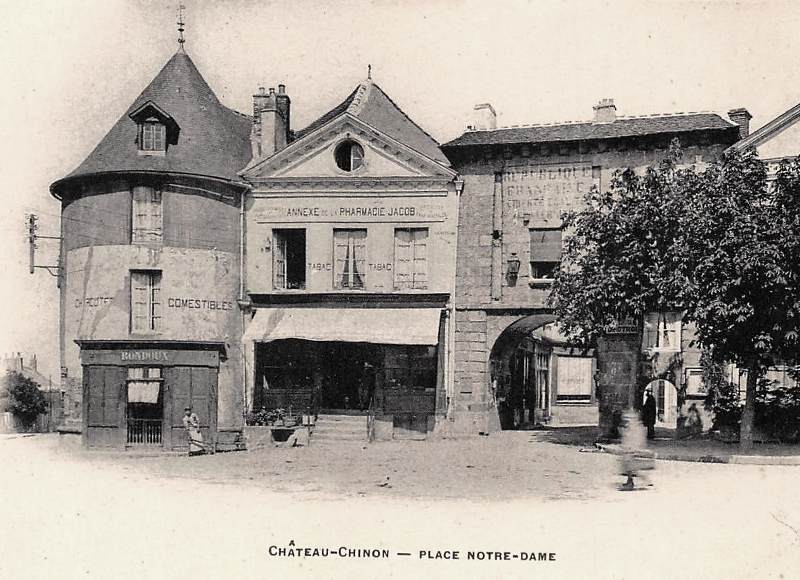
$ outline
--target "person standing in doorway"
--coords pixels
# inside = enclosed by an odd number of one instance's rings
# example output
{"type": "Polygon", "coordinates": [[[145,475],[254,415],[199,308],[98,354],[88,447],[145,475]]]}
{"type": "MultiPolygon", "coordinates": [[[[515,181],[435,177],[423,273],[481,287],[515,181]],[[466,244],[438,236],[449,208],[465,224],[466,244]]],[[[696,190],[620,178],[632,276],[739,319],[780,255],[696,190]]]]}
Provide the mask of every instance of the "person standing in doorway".
{"type": "Polygon", "coordinates": [[[200,429],[200,424],[199,419],[196,414],[192,412],[192,408],[187,406],[184,410],[183,424],[186,431],[189,444],[189,456],[203,454],[205,450],[203,443],[203,438],[200,429]]]}
{"type": "Polygon", "coordinates": [[[657,411],[655,398],[653,396],[652,391],[652,387],[648,386],[645,390],[645,400],[642,409],[642,421],[647,429],[647,439],[655,439],[655,434],[654,427],[656,420],[657,411]]]}

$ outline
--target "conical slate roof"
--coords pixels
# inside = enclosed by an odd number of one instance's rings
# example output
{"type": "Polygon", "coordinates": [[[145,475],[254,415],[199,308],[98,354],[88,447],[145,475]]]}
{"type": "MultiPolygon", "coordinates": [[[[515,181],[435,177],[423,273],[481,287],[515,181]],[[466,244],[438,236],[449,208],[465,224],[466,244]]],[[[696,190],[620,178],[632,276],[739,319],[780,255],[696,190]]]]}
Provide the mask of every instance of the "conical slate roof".
{"type": "Polygon", "coordinates": [[[348,113],[360,119],[376,129],[422,154],[449,167],[450,163],[441,150],[438,142],[415,123],[390,99],[382,89],[369,78],[358,86],[344,101],[300,131],[295,134],[295,141],[321,127],[342,114],[348,113]]]}
{"type": "Polygon", "coordinates": [[[237,173],[249,162],[252,153],[250,143],[251,119],[222,105],[187,54],[180,49],[166,64],[85,160],[65,178],[53,184],[52,189],[73,178],[107,172],[164,172],[188,174],[232,180],[237,180],[237,173]],[[179,127],[178,143],[169,145],[165,155],[140,155],[136,141],[138,130],[137,123],[128,116],[150,101],[171,117],[179,127]]]}

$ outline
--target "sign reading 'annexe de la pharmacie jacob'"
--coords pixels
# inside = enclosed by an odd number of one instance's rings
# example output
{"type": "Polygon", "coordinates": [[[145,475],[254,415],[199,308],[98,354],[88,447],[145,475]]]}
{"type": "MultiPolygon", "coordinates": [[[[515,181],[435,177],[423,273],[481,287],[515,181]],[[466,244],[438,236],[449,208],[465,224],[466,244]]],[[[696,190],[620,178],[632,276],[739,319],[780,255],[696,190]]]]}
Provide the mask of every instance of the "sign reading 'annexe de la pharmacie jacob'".
{"type": "Polygon", "coordinates": [[[396,221],[400,222],[417,221],[431,222],[436,221],[444,221],[447,216],[446,210],[442,204],[417,204],[405,203],[386,205],[372,201],[361,204],[345,205],[341,204],[329,206],[321,205],[310,205],[301,201],[296,204],[288,203],[259,210],[255,214],[255,220],[260,223],[281,222],[326,222],[349,221],[396,221]]]}

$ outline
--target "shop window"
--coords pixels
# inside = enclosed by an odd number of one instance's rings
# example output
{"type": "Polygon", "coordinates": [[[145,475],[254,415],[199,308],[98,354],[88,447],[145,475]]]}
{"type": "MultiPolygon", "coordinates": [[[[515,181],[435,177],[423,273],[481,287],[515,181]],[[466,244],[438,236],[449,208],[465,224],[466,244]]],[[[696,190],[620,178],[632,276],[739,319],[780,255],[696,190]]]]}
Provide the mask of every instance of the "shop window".
{"type": "Polygon", "coordinates": [[[387,345],[385,350],[384,367],[384,384],[389,388],[407,390],[417,390],[432,389],[436,388],[437,366],[437,348],[433,346],[413,346],[387,345]]]}
{"type": "Polygon", "coordinates": [[[395,234],[394,263],[393,267],[394,275],[394,286],[396,290],[423,289],[428,289],[428,242],[429,232],[428,228],[397,228],[395,234]]]}
{"type": "Polygon", "coordinates": [[[341,289],[363,289],[365,285],[366,245],[367,229],[335,229],[333,234],[334,242],[334,287],[341,289]]]}
{"type": "Polygon", "coordinates": [[[280,290],[291,289],[304,289],[306,284],[306,229],[275,229],[273,233],[273,287],[280,290]]]}
{"type": "Polygon", "coordinates": [[[153,271],[131,271],[130,275],[131,281],[131,333],[155,333],[161,331],[161,272],[153,271]]]}
{"type": "Polygon", "coordinates": [[[160,243],[162,239],[162,196],[161,192],[151,187],[139,186],[133,188],[132,197],[132,243],[160,243]]]}
{"type": "Polygon", "coordinates": [[[588,357],[558,356],[557,361],[557,403],[590,403],[593,389],[593,359],[588,357]]]}
{"type": "Polygon", "coordinates": [[[127,404],[126,408],[127,426],[127,444],[144,445],[160,444],[162,439],[161,431],[163,412],[163,407],[161,395],[161,367],[128,367],[127,372],[127,404]]]}
{"type": "Polygon", "coordinates": [[[644,333],[645,349],[661,351],[679,351],[681,338],[681,322],[679,313],[661,313],[650,313],[645,318],[644,333]]]}
{"type": "Polygon", "coordinates": [[[558,268],[561,259],[562,231],[559,229],[530,229],[530,256],[531,278],[536,279],[544,279],[548,280],[553,278],[558,268]]]}
{"type": "Polygon", "coordinates": [[[357,142],[350,140],[346,140],[337,146],[334,154],[336,165],[342,170],[348,172],[354,171],[358,169],[363,165],[364,155],[363,149],[357,142]]]}
{"type": "Polygon", "coordinates": [[[537,351],[535,357],[535,367],[536,387],[537,391],[536,396],[537,408],[541,410],[547,410],[550,406],[550,357],[551,353],[549,351],[541,352],[537,351]]]}
{"type": "Polygon", "coordinates": [[[157,119],[152,117],[139,124],[139,140],[140,150],[146,152],[164,152],[166,149],[166,126],[157,119]]]}

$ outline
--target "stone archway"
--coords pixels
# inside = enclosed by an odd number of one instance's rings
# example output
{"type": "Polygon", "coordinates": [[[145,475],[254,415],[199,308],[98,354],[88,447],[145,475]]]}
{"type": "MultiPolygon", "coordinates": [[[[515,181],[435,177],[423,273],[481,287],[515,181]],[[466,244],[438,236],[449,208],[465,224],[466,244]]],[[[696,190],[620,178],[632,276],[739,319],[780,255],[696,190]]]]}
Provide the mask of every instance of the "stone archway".
{"type": "Polygon", "coordinates": [[[489,355],[489,376],[492,393],[495,399],[501,430],[528,428],[549,420],[551,402],[550,373],[550,362],[552,354],[552,339],[548,337],[545,327],[556,319],[550,314],[533,314],[518,319],[504,328],[494,342],[489,355]]]}

